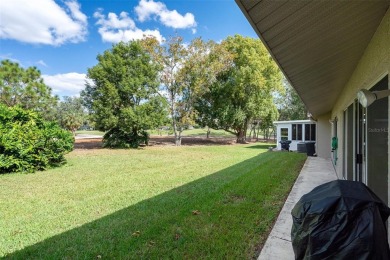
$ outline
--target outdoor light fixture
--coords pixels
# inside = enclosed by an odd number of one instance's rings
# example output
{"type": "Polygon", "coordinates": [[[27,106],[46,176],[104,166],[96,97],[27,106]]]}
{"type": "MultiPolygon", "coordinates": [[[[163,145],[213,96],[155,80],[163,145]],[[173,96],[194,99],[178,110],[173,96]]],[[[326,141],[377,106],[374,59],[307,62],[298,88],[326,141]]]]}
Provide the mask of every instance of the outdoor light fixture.
{"type": "Polygon", "coordinates": [[[357,94],[358,99],[361,105],[366,108],[367,107],[373,103],[376,100],[387,97],[390,95],[390,90],[375,91],[371,92],[370,91],[365,89],[361,89],[357,94]]]}

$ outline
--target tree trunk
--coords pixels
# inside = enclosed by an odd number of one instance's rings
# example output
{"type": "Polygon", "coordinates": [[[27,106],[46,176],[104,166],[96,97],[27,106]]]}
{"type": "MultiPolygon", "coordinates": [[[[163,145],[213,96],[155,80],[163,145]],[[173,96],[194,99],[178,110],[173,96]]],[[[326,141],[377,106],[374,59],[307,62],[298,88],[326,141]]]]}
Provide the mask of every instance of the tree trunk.
{"type": "Polygon", "coordinates": [[[236,133],[237,139],[237,143],[245,143],[245,131],[242,129],[241,128],[237,134],[236,133]]]}
{"type": "Polygon", "coordinates": [[[176,120],[174,116],[174,114],[175,108],[173,103],[171,106],[172,125],[175,139],[175,145],[177,146],[181,146],[181,130],[180,132],[177,128],[176,120]]]}
{"type": "Polygon", "coordinates": [[[172,124],[175,140],[175,144],[176,146],[180,146],[181,144],[181,128],[179,131],[177,128],[177,124],[175,116],[175,110],[176,112],[175,105],[175,94],[173,90],[170,90],[170,94],[169,92],[170,98],[170,103],[171,101],[170,108],[170,112],[172,119],[172,124]]]}
{"type": "Polygon", "coordinates": [[[179,130],[179,131],[178,135],[175,135],[175,145],[177,146],[181,146],[181,135],[182,131],[179,130]]]}
{"type": "Polygon", "coordinates": [[[208,139],[210,136],[210,129],[211,128],[207,127],[207,131],[206,138],[208,139]]]}

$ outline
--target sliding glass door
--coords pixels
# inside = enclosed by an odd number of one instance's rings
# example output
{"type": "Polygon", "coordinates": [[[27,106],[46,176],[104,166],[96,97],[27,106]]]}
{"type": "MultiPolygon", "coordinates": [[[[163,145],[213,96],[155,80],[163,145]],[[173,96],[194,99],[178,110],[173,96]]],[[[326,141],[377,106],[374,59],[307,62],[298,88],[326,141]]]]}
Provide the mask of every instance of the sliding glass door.
{"type": "MultiPolygon", "coordinates": [[[[388,199],[388,115],[388,108],[389,110],[388,98],[384,98],[376,101],[367,108],[367,179],[367,185],[383,200],[387,203],[388,199]]],[[[373,87],[370,91],[379,91],[388,89],[388,77],[385,77],[373,87]]]]}

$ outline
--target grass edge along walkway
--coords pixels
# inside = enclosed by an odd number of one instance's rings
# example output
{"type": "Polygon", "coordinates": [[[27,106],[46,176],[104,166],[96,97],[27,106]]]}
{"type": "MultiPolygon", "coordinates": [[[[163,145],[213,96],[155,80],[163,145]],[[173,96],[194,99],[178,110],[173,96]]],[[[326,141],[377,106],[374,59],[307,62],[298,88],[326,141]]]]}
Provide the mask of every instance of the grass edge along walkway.
{"type": "Polygon", "coordinates": [[[245,259],[257,257],[259,246],[263,244],[305,160],[303,154],[270,152],[261,154],[215,173],[173,189],[83,225],[47,239],[10,254],[5,258],[22,259],[86,259],[99,258],[154,259],[158,258],[189,259],[245,259]]]}

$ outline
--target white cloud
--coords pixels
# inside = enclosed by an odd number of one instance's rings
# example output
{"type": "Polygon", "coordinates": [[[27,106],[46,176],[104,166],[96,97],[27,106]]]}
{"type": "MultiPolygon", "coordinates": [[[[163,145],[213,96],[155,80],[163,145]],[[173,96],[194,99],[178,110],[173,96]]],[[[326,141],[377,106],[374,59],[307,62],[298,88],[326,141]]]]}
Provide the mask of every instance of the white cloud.
{"type": "Polygon", "coordinates": [[[40,60],[36,62],[36,64],[46,67],[47,67],[47,64],[42,60],[40,60]]]}
{"type": "Polygon", "coordinates": [[[65,6],[61,7],[53,0],[10,0],[1,2],[1,12],[0,39],[13,39],[19,41],[28,43],[54,45],[58,46],[68,42],[77,43],[85,40],[87,33],[87,16],[80,11],[80,6],[76,0],[65,1],[65,6]]]}
{"type": "Polygon", "coordinates": [[[171,27],[176,29],[193,28],[197,26],[194,15],[191,13],[186,13],[184,16],[180,14],[175,10],[169,10],[164,3],[160,2],[155,2],[152,0],[141,0],[138,6],[135,7],[135,11],[138,17],[139,21],[143,22],[152,18],[157,19],[167,27],[171,27]]]}
{"type": "Polygon", "coordinates": [[[76,0],[72,0],[65,2],[65,5],[69,8],[71,16],[75,19],[74,20],[78,21],[83,24],[86,25],[87,23],[87,16],[83,13],[80,10],[80,6],[76,0]]]}
{"type": "Polygon", "coordinates": [[[41,75],[44,80],[45,84],[52,88],[54,94],[61,96],[79,96],[81,90],[84,90],[86,81],[92,83],[92,81],[86,78],[86,74],[80,73],[73,72],[69,73],[52,75],[41,75]]]}
{"type": "Polygon", "coordinates": [[[126,12],[122,12],[118,15],[110,12],[106,17],[103,13],[101,9],[94,13],[94,17],[99,20],[95,23],[101,26],[98,30],[101,36],[103,41],[108,42],[117,43],[121,41],[127,42],[126,41],[142,39],[146,36],[154,36],[161,43],[164,39],[158,30],[142,30],[136,27],[134,20],[132,20],[126,12]]]}

